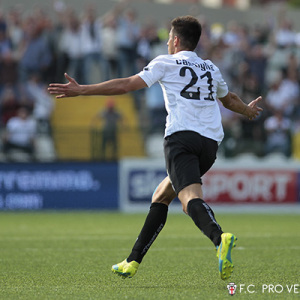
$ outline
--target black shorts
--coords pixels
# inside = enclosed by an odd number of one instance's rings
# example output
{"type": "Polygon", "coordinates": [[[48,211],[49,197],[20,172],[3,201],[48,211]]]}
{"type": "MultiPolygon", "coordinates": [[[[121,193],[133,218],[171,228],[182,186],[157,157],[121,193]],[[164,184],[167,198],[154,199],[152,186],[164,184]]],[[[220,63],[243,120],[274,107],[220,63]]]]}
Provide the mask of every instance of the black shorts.
{"type": "Polygon", "coordinates": [[[218,143],[214,140],[210,139],[192,131],[180,131],[166,137],[164,141],[164,151],[167,171],[173,187],[177,195],[184,188],[194,183],[198,183],[202,184],[201,176],[203,176],[211,167],[215,161],[218,148],[218,143]]]}

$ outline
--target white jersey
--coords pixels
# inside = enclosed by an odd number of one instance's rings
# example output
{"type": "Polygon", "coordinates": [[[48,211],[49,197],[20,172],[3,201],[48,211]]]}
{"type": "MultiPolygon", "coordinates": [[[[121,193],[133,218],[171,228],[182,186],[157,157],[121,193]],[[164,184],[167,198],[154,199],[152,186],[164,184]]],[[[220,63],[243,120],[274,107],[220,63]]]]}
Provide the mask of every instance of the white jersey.
{"type": "Polygon", "coordinates": [[[194,131],[204,136],[212,139],[220,143],[224,135],[221,120],[221,116],[219,106],[217,102],[217,97],[221,98],[227,95],[228,91],[228,87],[219,70],[210,60],[202,60],[195,52],[189,51],[181,51],[172,55],[161,55],[154,59],[138,74],[145,82],[149,87],[158,81],[161,86],[163,91],[166,109],[168,114],[166,123],[165,136],[170,135],[175,132],[187,130],[194,131]]]}

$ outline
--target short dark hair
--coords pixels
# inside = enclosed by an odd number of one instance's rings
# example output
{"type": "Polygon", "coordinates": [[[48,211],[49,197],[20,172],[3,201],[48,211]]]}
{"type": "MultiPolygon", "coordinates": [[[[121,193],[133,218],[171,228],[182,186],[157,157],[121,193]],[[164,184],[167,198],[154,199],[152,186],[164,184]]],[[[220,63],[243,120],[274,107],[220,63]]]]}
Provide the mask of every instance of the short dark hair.
{"type": "Polygon", "coordinates": [[[199,41],[201,35],[202,29],[202,27],[198,20],[195,17],[187,15],[189,16],[184,16],[178,17],[172,20],[171,24],[173,28],[174,34],[178,36],[181,42],[181,45],[185,48],[191,51],[193,51],[196,47],[199,41]]]}

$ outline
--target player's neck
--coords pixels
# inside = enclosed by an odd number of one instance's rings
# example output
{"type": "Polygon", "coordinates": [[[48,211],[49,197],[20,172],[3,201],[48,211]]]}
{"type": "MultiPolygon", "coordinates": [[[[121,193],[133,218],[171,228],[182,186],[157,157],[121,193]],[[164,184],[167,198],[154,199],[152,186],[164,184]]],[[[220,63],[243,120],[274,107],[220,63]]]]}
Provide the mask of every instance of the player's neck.
{"type": "Polygon", "coordinates": [[[179,49],[176,48],[174,52],[174,54],[175,54],[182,51],[188,51],[193,52],[193,51],[188,49],[182,48],[177,48],[179,49]]]}

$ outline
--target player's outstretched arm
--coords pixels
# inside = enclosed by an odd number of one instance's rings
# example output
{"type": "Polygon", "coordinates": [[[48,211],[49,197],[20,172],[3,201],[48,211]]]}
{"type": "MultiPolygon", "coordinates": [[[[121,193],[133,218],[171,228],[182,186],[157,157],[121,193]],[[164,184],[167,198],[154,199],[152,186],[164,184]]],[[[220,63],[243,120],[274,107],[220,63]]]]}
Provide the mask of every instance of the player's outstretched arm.
{"type": "Polygon", "coordinates": [[[225,97],[221,98],[219,98],[225,108],[229,109],[237,113],[239,113],[245,116],[250,120],[252,120],[256,118],[263,109],[262,108],[258,106],[258,104],[262,99],[262,97],[260,96],[248,104],[248,105],[243,102],[235,93],[229,92],[225,97]]]}
{"type": "Polygon", "coordinates": [[[96,84],[84,85],[80,85],[76,80],[65,73],[65,77],[69,82],[65,84],[55,83],[51,83],[48,88],[49,93],[56,96],[58,98],[75,97],[81,95],[120,95],[147,87],[146,83],[137,75],[125,78],[114,79],[100,83],[96,84]]]}

